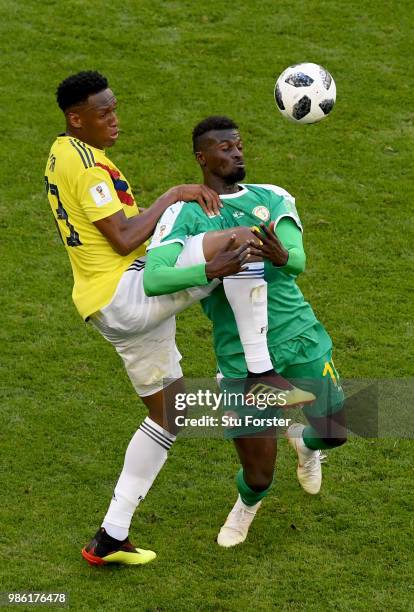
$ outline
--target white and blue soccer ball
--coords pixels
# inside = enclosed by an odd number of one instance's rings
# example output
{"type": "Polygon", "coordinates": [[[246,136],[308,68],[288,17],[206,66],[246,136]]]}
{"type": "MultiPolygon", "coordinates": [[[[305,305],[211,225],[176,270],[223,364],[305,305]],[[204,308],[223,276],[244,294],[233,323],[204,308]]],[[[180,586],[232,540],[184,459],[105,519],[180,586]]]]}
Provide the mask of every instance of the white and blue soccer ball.
{"type": "Polygon", "coordinates": [[[316,123],[326,118],[333,108],[336,100],[336,85],[330,73],[323,67],[314,63],[301,63],[290,66],[284,70],[277,80],[275,86],[274,94],[276,105],[283,116],[297,123],[316,123]]]}

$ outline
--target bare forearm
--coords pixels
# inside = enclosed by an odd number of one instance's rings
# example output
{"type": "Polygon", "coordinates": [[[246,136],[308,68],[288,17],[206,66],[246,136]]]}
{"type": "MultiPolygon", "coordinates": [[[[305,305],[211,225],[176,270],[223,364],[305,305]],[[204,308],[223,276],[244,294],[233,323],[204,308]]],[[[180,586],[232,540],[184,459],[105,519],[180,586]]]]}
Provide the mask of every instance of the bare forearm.
{"type": "Polygon", "coordinates": [[[176,186],[171,188],[157,199],[144,213],[133,217],[127,218],[122,210],[94,222],[95,225],[111,244],[115,251],[122,255],[127,255],[145,242],[153,232],[160,217],[170,205],[178,201],[190,202],[196,200],[206,214],[218,215],[222,204],[217,193],[205,185],[189,184],[176,186]]]}
{"type": "Polygon", "coordinates": [[[179,199],[180,195],[178,187],[173,187],[163,194],[147,209],[142,213],[128,219],[122,211],[94,223],[109,241],[117,252],[122,255],[127,255],[133,251],[147,240],[153,232],[159,219],[168,207],[179,199]]]}
{"type": "Polygon", "coordinates": [[[123,254],[128,254],[146,241],[153,233],[160,217],[170,205],[177,201],[179,197],[177,189],[173,187],[159,197],[152,205],[139,215],[128,219],[124,228],[122,228],[120,238],[122,239],[124,250],[123,254]]]}

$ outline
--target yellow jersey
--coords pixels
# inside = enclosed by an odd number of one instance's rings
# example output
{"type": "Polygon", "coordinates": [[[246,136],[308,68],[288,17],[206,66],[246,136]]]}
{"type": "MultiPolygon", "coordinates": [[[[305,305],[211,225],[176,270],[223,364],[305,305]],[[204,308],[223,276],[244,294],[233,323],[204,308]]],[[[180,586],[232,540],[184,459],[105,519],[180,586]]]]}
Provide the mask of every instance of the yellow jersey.
{"type": "Polygon", "coordinates": [[[72,296],[77,309],[84,319],[99,310],[110,302],[122,274],[136,258],[145,254],[146,243],[140,246],[127,256],[118,255],[107,239],[96,227],[93,223],[122,210],[128,218],[140,214],[129,184],[118,168],[106,157],[104,151],[90,146],[75,138],[67,135],[62,135],[57,137],[51,148],[45,171],[45,181],[48,198],[60,235],[68,253],[72,268],[74,281],[72,296]]]}

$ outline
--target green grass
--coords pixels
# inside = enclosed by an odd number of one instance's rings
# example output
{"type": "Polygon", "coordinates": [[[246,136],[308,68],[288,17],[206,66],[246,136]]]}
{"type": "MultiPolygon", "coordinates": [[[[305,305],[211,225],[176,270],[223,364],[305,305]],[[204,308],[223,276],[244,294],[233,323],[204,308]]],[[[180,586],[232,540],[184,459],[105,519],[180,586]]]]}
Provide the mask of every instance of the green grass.
{"type": "MultiPolygon", "coordinates": [[[[412,583],[412,440],[391,439],[368,441],[354,439],[329,457],[321,495],[314,499],[303,494],[294,476],[294,458],[282,441],[275,485],[259,514],[246,544],[232,551],[220,550],[213,540],[234,499],[237,462],[230,442],[182,439],[175,444],[165,468],[134,519],[134,540],[157,551],[158,561],[143,568],[93,570],[80,560],[79,550],[95,530],[104,513],[130,437],[145,413],[113,349],[81,322],[71,302],[71,274],[66,255],[57,238],[43,190],[43,171],[50,143],[64,125],[53,96],[57,83],[71,72],[91,67],[105,72],[118,97],[123,136],[110,155],[130,179],[140,202],[146,205],[171,184],[200,180],[189,146],[192,126],[207,113],[227,113],[239,122],[245,141],[249,181],[278,183],[295,194],[305,228],[308,269],[299,284],[335,340],[335,363],[345,378],[409,378],[412,374],[413,310],[412,299],[413,231],[411,166],[413,137],[412,80],[409,61],[414,23],[412,2],[326,1],[173,2],[21,1],[13,3],[0,0],[2,147],[0,212],[1,278],[1,469],[0,590],[64,590],[70,593],[72,610],[177,610],[414,610],[412,583]],[[276,111],[272,91],[276,76],[290,63],[307,60],[325,64],[337,80],[338,98],[332,117],[318,126],[289,125],[276,111]]],[[[215,372],[208,324],[196,306],[179,317],[178,339],[186,375],[200,377],[215,372]]]]}

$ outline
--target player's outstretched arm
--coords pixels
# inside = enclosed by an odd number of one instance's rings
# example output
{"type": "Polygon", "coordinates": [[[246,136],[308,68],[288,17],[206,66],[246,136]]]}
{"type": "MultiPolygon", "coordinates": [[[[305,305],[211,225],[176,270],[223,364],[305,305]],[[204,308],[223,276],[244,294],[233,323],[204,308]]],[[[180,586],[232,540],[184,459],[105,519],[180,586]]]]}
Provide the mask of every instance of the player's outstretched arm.
{"type": "Polygon", "coordinates": [[[152,205],[141,214],[127,219],[123,210],[95,222],[95,225],[108,240],[119,254],[126,256],[147,240],[153,232],[160,217],[171,204],[178,201],[197,201],[207,214],[218,214],[221,206],[218,194],[207,186],[194,184],[177,186],[170,189],[159,197],[152,205]]]}
{"type": "Polygon", "coordinates": [[[243,269],[250,256],[250,244],[246,242],[235,249],[236,236],[232,235],[208,262],[186,267],[174,267],[183,248],[181,243],[169,243],[149,250],[144,273],[144,290],[148,296],[162,295],[175,292],[192,287],[206,285],[210,280],[236,274],[243,269]]]}

